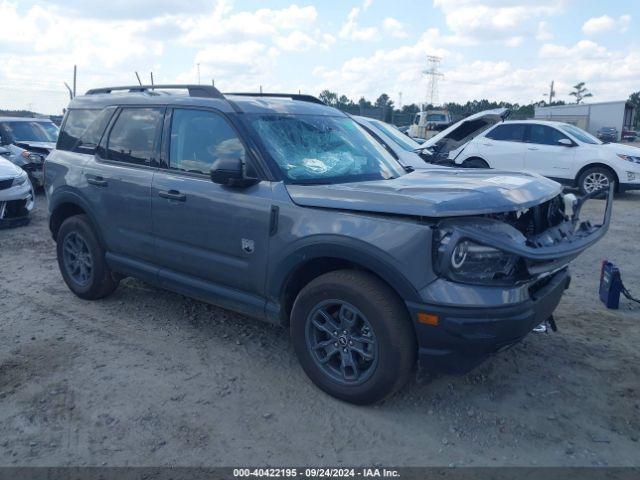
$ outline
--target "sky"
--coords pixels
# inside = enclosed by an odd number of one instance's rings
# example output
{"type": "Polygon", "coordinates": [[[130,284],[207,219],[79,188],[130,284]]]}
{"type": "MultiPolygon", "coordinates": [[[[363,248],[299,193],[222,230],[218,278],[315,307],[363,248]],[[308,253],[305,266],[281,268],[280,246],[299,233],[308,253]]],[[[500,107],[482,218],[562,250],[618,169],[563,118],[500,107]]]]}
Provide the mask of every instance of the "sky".
{"type": "Polygon", "coordinates": [[[640,89],[640,1],[530,0],[327,0],[321,1],[255,0],[47,0],[0,0],[0,108],[29,109],[48,114],[60,113],[70,99],[63,82],[71,84],[73,65],[78,65],[78,94],[95,87],[136,84],[135,71],[147,82],[152,70],[156,83],[198,83],[198,64],[202,83],[214,82],[221,91],[263,91],[318,93],[326,88],[357,100],[362,96],[374,100],[384,91],[397,104],[422,103],[428,100],[427,55],[441,57],[437,101],[461,103],[482,98],[523,104],[544,100],[551,81],[555,81],[556,99],[570,101],[571,86],[584,80],[595,101],[619,100],[640,89]]]}

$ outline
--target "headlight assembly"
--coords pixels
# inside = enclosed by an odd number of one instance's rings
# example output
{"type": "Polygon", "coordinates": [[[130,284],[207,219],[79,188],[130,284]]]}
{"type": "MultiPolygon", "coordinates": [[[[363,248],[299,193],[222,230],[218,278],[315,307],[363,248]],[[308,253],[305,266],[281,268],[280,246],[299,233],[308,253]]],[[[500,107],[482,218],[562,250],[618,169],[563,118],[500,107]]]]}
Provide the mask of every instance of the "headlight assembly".
{"type": "Polygon", "coordinates": [[[640,156],[632,156],[621,154],[617,154],[617,156],[623,160],[632,162],[640,164],[640,156]]]}
{"type": "Polygon", "coordinates": [[[455,239],[449,234],[444,234],[437,248],[436,257],[437,271],[452,280],[464,283],[495,283],[515,281],[519,257],[492,247],[486,246],[464,238],[455,239]]]}

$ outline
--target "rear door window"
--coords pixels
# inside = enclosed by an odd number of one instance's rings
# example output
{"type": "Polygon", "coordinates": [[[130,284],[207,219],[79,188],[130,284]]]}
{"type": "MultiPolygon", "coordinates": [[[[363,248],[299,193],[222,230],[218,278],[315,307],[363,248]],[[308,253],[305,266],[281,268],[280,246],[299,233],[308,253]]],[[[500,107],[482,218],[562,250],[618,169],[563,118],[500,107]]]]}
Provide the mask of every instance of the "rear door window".
{"type": "Polygon", "coordinates": [[[486,137],[495,140],[500,141],[523,142],[524,140],[526,125],[524,124],[500,124],[492,130],[486,134],[486,137]]]}
{"type": "Polygon", "coordinates": [[[163,108],[152,107],[150,108],[123,108],[118,116],[110,132],[106,147],[105,157],[110,160],[139,165],[149,165],[156,159],[158,151],[164,112],[163,108]]]}

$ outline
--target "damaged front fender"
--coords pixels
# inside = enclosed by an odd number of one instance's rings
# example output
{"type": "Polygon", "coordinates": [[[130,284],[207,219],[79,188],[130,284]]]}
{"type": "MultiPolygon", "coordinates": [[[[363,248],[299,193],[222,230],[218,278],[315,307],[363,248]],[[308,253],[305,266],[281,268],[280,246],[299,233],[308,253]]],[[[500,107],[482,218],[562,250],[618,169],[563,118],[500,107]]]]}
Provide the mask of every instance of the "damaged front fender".
{"type": "MultiPolygon", "coordinates": [[[[503,257],[495,256],[493,262],[500,261],[510,255],[518,260],[513,262],[512,270],[508,272],[497,269],[492,279],[488,270],[482,278],[485,282],[507,284],[522,281],[545,275],[563,268],[583,251],[601,239],[608,230],[612,212],[614,187],[612,184],[607,194],[605,213],[601,224],[593,225],[588,221],[580,221],[579,216],[582,207],[587,200],[602,195],[603,191],[597,191],[578,199],[571,212],[563,212],[558,222],[539,232],[521,231],[515,226],[497,218],[483,217],[470,217],[444,220],[437,225],[440,235],[440,242],[436,247],[436,265],[440,273],[455,281],[473,283],[475,279],[466,279],[455,271],[458,264],[463,260],[460,245],[476,245],[485,247],[485,256],[491,254],[493,250],[502,252],[503,257]]],[[[479,251],[482,256],[482,249],[475,247],[479,251]]],[[[505,268],[511,264],[504,263],[505,268]]]]}

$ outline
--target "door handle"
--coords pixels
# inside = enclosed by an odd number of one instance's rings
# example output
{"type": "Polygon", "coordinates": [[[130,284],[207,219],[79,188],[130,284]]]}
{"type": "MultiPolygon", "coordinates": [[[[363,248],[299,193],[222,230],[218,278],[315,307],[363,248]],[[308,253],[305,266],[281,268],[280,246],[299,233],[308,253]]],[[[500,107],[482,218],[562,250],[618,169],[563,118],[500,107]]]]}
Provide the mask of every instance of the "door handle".
{"type": "Polygon", "coordinates": [[[108,186],[108,182],[101,176],[97,175],[86,175],[87,183],[88,183],[95,186],[102,187],[106,187],[108,186]]]}
{"type": "Polygon", "coordinates": [[[173,190],[162,190],[158,192],[158,195],[163,198],[169,199],[170,200],[179,201],[183,202],[186,201],[186,195],[176,190],[171,189],[173,190]]]}
{"type": "Polygon", "coordinates": [[[539,148],[535,147],[528,147],[528,150],[532,150],[536,151],[534,150],[539,150],[539,148]]]}
{"type": "Polygon", "coordinates": [[[492,143],[484,143],[481,145],[489,147],[493,145],[492,143]]]}

